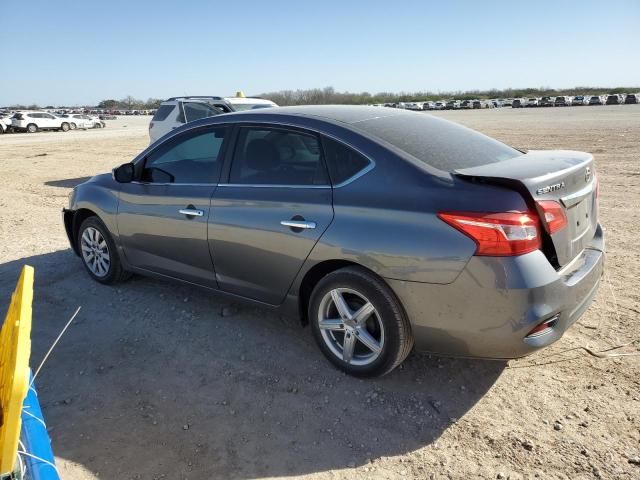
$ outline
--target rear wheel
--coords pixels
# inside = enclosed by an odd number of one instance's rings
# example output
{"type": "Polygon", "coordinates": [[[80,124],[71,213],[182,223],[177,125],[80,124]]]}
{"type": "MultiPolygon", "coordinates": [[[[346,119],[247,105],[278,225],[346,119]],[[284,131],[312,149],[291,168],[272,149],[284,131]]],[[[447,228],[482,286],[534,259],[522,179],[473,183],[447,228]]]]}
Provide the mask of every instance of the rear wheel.
{"type": "Polygon", "coordinates": [[[361,267],[348,267],[328,274],[314,287],[309,305],[309,317],[315,339],[323,353],[335,366],[349,374],[362,377],[371,377],[384,375],[399,365],[409,354],[413,345],[413,339],[409,322],[403,309],[395,295],[383,280],[361,267]]]}
{"type": "Polygon", "coordinates": [[[101,283],[108,284],[114,284],[124,280],[131,275],[123,269],[115,244],[108,230],[101,220],[97,216],[92,216],[83,221],[78,231],[77,244],[79,252],[86,270],[93,279],[101,283]]]}
{"type": "Polygon", "coordinates": [[[94,124],[94,128],[102,128],[102,124],[99,122],[98,122],[94,124]]]}
{"type": "Polygon", "coordinates": [[[64,122],[63,124],[62,122],[61,129],[62,131],[66,132],[70,130],[70,126],[69,123],[64,122]]]}
{"type": "Polygon", "coordinates": [[[36,133],[38,130],[38,128],[36,124],[35,124],[32,123],[27,125],[26,129],[28,133],[36,133]]]}
{"type": "Polygon", "coordinates": [[[70,129],[73,130],[74,130],[78,127],[77,126],[75,123],[71,123],[70,125],[70,129]]]}

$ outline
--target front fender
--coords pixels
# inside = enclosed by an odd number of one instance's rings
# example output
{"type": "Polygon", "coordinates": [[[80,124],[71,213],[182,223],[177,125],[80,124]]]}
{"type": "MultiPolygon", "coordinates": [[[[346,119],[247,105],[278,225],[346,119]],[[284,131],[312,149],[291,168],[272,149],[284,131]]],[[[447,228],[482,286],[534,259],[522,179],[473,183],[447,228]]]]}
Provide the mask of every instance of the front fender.
{"type": "Polygon", "coordinates": [[[64,223],[71,243],[75,250],[75,238],[81,223],[88,215],[95,214],[105,224],[116,244],[120,248],[116,217],[118,208],[119,194],[118,184],[112,179],[110,174],[104,174],[93,178],[86,182],[76,187],[70,200],[69,209],[64,210],[64,223]]]}

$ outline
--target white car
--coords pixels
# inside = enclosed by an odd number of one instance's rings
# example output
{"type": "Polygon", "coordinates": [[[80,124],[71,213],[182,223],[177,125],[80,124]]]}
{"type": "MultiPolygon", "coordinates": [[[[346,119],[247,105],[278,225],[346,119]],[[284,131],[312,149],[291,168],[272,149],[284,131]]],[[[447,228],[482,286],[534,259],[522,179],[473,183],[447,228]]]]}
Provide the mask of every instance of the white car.
{"type": "Polygon", "coordinates": [[[525,107],[538,107],[539,105],[539,99],[537,98],[528,98],[527,103],[526,101],[525,107]]]}
{"type": "Polygon", "coordinates": [[[232,106],[234,111],[238,111],[254,109],[263,108],[277,107],[277,104],[269,100],[260,98],[250,97],[241,97],[237,96],[235,97],[225,97],[224,100],[228,102],[232,106]]]}
{"type": "Polygon", "coordinates": [[[102,128],[106,125],[100,119],[94,116],[83,114],[64,114],[59,117],[68,119],[71,129],[77,129],[102,128]]]}
{"type": "Polygon", "coordinates": [[[11,126],[16,131],[25,131],[30,133],[34,133],[40,130],[61,130],[66,132],[71,128],[68,119],[54,116],[56,115],[41,111],[21,111],[23,112],[18,112],[11,118],[11,126]]]}
{"type": "Polygon", "coordinates": [[[154,142],[172,130],[181,126],[186,123],[207,117],[234,111],[234,108],[224,99],[220,97],[173,97],[162,103],[153,117],[149,125],[150,144],[154,142]]]}

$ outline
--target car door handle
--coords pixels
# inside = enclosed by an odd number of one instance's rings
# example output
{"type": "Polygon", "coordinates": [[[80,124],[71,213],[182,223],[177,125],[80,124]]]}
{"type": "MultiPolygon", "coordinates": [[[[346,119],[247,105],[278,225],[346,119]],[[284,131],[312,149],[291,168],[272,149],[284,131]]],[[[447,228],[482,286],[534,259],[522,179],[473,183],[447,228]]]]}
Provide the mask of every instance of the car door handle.
{"type": "Polygon", "coordinates": [[[194,216],[201,217],[205,214],[203,210],[187,208],[188,209],[180,209],[178,213],[189,216],[194,216]]]}
{"type": "Polygon", "coordinates": [[[284,220],[280,222],[281,225],[297,229],[316,229],[316,223],[311,221],[288,220],[284,220]]]}

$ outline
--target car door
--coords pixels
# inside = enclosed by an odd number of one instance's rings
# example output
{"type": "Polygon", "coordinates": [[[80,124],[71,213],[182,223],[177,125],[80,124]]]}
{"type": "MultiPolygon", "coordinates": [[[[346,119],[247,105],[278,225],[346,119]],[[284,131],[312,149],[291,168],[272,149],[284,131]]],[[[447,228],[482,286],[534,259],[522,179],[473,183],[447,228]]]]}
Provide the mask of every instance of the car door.
{"type": "Polygon", "coordinates": [[[333,219],[332,192],[318,138],[315,134],[300,130],[253,125],[237,127],[230,169],[214,194],[212,213],[209,220],[209,241],[220,289],[274,305],[281,303],[300,268],[316,243],[333,219]]]}
{"type": "Polygon", "coordinates": [[[43,113],[42,115],[41,113],[41,120],[39,121],[43,122],[43,128],[47,128],[51,129],[60,127],[61,123],[58,118],[53,115],[47,113],[43,113]]]}
{"type": "Polygon", "coordinates": [[[227,128],[223,127],[204,127],[188,131],[164,142],[135,164],[136,181],[123,184],[120,193],[117,219],[119,236],[127,261],[135,267],[173,277],[204,286],[216,288],[217,284],[207,238],[207,223],[210,214],[211,198],[218,182],[222,164],[227,128]]]}

